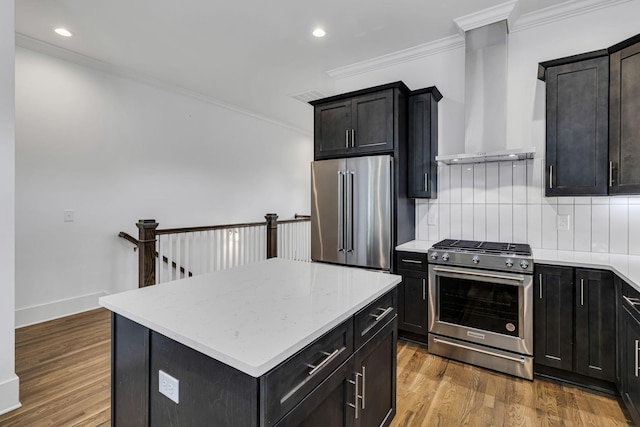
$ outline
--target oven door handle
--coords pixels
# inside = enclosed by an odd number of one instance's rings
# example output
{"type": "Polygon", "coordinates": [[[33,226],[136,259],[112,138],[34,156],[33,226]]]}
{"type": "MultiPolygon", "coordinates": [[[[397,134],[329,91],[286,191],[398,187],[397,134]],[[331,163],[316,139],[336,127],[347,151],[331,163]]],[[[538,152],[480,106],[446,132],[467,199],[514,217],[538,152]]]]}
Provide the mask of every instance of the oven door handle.
{"type": "Polygon", "coordinates": [[[433,340],[434,342],[439,343],[472,351],[484,354],[501,358],[520,363],[525,364],[525,358],[521,356],[522,357],[513,357],[504,355],[497,353],[464,345],[447,341],[434,337],[433,340]]]}
{"type": "Polygon", "coordinates": [[[435,272],[450,273],[461,274],[480,277],[499,279],[504,280],[524,282],[525,278],[518,276],[512,276],[500,275],[496,274],[465,270],[465,271],[436,267],[434,267],[433,270],[435,272]]]}

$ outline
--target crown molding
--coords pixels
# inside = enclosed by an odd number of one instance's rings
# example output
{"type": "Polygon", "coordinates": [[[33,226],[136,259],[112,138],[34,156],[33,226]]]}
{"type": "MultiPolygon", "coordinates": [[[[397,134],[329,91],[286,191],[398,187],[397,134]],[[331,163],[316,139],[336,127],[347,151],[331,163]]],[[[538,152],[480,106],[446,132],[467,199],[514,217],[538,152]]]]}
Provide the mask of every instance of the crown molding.
{"type": "Polygon", "coordinates": [[[500,21],[506,20],[509,28],[511,28],[518,14],[517,0],[512,0],[457,18],[453,20],[462,36],[465,32],[500,21]]]}
{"type": "Polygon", "coordinates": [[[514,28],[510,31],[515,32],[524,30],[538,26],[566,19],[586,13],[618,5],[619,4],[626,3],[634,0],[574,0],[552,6],[533,12],[521,16],[515,23],[514,28]]]}
{"type": "Polygon", "coordinates": [[[464,47],[464,38],[458,35],[455,35],[385,55],[330,70],[325,72],[334,79],[339,79],[353,76],[411,61],[421,58],[464,47]]]}
{"type": "Polygon", "coordinates": [[[313,135],[312,131],[294,126],[290,124],[276,120],[255,112],[230,104],[221,101],[217,99],[183,87],[160,80],[131,69],[106,62],[30,37],[20,33],[15,33],[15,41],[17,46],[60,59],[98,71],[103,72],[162,90],[187,97],[253,118],[309,136],[313,135]]]}

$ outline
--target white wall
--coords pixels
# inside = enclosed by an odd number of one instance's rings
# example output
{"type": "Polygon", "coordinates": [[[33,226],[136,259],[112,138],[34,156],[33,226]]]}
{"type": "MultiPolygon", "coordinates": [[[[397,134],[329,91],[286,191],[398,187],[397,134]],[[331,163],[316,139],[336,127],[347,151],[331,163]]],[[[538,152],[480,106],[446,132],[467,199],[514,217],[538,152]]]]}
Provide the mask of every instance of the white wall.
{"type": "MultiPolygon", "coordinates": [[[[309,163],[312,159],[312,136],[281,125],[222,107],[214,103],[104,72],[18,46],[16,53],[16,313],[18,325],[27,324],[93,307],[99,295],[137,287],[136,254],[130,244],[116,237],[121,230],[137,237],[136,220],[154,217],[160,224],[160,228],[260,221],[266,212],[277,212],[284,220],[298,213],[309,214],[309,163]],[[75,222],[63,222],[64,209],[75,210],[75,222]]],[[[312,114],[312,107],[299,104],[312,114]]]]}
{"type": "MultiPolygon", "coordinates": [[[[640,199],[623,197],[545,198],[543,190],[543,180],[545,140],[545,85],[537,79],[538,62],[605,48],[639,33],[637,18],[640,14],[640,2],[630,1],[605,8],[574,14],[561,20],[538,21],[537,25],[523,25],[538,20],[536,15],[522,16],[509,36],[507,148],[536,147],[536,158],[532,161],[507,162],[498,164],[439,166],[439,198],[432,201],[421,200],[416,203],[416,238],[422,240],[437,240],[445,238],[479,239],[527,242],[537,248],[640,254],[640,199]],[[570,231],[557,230],[557,215],[570,215],[570,231]]],[[[412,89],[436,85],[445,97],[439,102],[439,154],[455,154],[463,151],[464,107],[464,48],[456,47],[445,51],[338,79],[335,86],[339,93],[402,79],[412,89]]]]}
{"type": "Polygon", "coordinates": [[[15,153],[14,96],[14,0],[0,0],[0,414],[7,412],[19,406],[18,379],[15,374],[14,331],[14,315],[15,257],[14,253],[15,235],[15,169],[14,165],[15,153]]]}

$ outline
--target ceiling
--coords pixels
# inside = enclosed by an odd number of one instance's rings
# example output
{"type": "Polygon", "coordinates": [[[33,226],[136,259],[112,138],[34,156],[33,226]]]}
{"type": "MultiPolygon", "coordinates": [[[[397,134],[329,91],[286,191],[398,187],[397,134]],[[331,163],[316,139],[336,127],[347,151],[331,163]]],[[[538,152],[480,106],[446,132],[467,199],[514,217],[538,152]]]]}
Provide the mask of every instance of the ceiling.
{"type": "MultiPolygon", "coordinates": [[[[335,0],[312,1],[304,0],[246,0],[232,1],[208,0],[16,0],[16,33],[117,66],[142,77],[154,79],[310,132],[313,120],[311,107],[293,98],[295,94],[316,89],[331,94],[332,82],[326,71],[458,34],[453,19],[499,4],[505,0],[335,0]],[[56,26],[63,26],[75,33],[73,38],[64,38],[52,32],[56,26]],[[322,26],[328,33],[320,39],[310,35],[315,26],[322,26]]],[[[518,0],[521,15],[560,3],[566,0],[518,0]]]]}

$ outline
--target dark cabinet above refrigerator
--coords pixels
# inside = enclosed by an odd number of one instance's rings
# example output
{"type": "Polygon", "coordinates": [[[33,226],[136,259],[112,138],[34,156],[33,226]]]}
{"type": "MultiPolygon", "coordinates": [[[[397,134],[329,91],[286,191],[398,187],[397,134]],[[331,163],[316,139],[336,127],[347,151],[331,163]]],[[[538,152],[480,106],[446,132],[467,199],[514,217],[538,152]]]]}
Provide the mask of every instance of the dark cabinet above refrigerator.
{"type": "Polygon", "coordinates": [[[406,137],[406,125],[401,119],[406,118],[406,104],[409,91],[402,81],[334,96],[310,102],[314,107],[314,154],[315,160],[376,154],[394,154],[406,137]]]}

